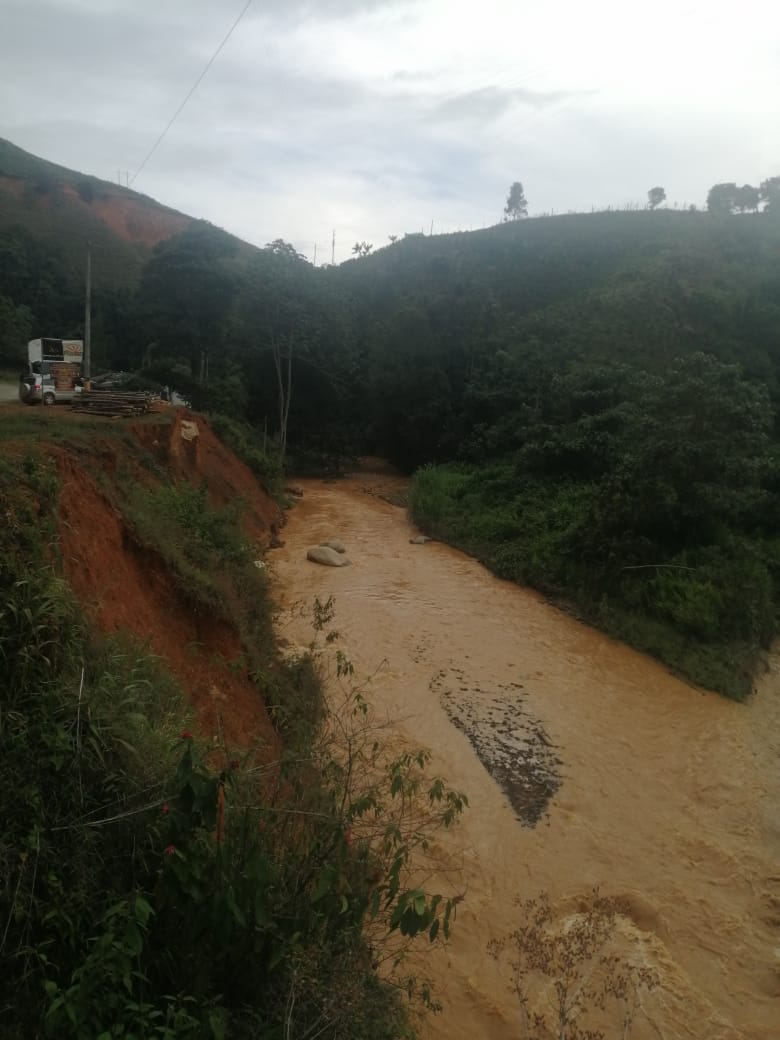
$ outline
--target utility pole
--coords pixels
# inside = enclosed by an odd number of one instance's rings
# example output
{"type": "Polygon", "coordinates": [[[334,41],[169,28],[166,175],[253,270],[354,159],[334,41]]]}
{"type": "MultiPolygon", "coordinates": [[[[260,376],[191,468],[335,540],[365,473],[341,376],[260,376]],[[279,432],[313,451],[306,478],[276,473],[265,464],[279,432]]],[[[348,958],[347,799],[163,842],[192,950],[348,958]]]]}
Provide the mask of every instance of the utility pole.
{"type": "Polygon", "coordinates": [[[331,265],[335,265],[335,229],[333,229],[332,238],[332,254],[331,265]]]}
{"type": "Polygon", "coordinates": [[[313,267],[314,265],[316,268],[317,256],[317,244],[315,241],[314,246],[313,263],[313,267]]]}
{"type": "Polygon", "coordinates": [[[86,274],[85,309],[84,326],[84,344],[83,367],[83,377],[87,384],[91,377],[91,245],[88,240],[87,245],[86,274]]]}

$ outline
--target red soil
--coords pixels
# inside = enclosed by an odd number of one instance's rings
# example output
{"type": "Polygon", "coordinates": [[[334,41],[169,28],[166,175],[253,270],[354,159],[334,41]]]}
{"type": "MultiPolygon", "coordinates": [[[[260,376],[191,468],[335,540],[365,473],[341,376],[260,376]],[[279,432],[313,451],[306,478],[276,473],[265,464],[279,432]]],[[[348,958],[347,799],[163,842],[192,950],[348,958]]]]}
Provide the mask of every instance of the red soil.
{"type": "Polygon", "coordinates": [[[15,178],[4,176],[0,176],[0,190],[7,192],[17,197],[21,197],[25,189],[25,182],[20,178],[15,178]]]}
{"type": "Polygon", "coordinates": [[[242,519],[247,535],[259,546],[267,546],[272,529],[278,529],[284,522],[284,516],[278,505],[262,487],[250,469],[243,463],[218,439],[205,419],[182,408],[177,408],[172,426],[152,424],[147,422],[134,424],[130,429],[147,451],[177,479],[185,479],[198,486],[205,480],[207,486],[210,504],[217,509],[240,500],[242,507],[242,519]],[[194,425],[197,435],[187,440],[188,429],[185,424],[194,425]]]}
{"type": "MultiPolygon", "coordinates": [[[[110,229],[121,238],[132,242],[141,243],[151,248],[161,242],[186,229],[192,222],[192,218],[163,208],[139,198],[117,194],[106,199],[96,198],[89,204],[91,208],[110,229]]],[[[63,190],[70,194],[78,195],[73,189],[66,186],[63,190]]]]}
{"type": "MultiPolygon", "coordinates": [[[[129,632],[144,643],[170,667],[194,708],[205,739],[219,738],[229,747],[264,747],[263,758],[273,757],[280,744],[261,697],[247,675],[238,634],[222,620],[186,601],[176,586],[161,556],[140,545],[78,456],[62,450],[58,460],[61,482],[60,505],[60,536],[64,574],[98,628],[104,633],[129,632]]],[[[172,426],[139,422],[132,429],[142,443],[176,476],[207,484],[216,505],[239,497],[245,502],[247,531],[258,543],[267,541],[271,525],[280,523],[279,509],[257,483],[251,472],[219,443],[203,418],[178,414],[172,426]],[[190,442],[182,439],[182,422],[194,422],[199,436],[190,442]]],[[[116,468],[115,445],[107,441],[100,455],[100,469],[109,474],[116,468]]]]}
{"type": "MultiPolygon", "coordinates": [[[[111,192],[110,186],[89,202],[82,199],[77,190],[72,184],[60,183],[55,190],[83,207],[88,208],[117,236],[127,241],[144,245],[150,248],[184,230],[193,222],[193,218],[162,206],[149,199],[126,194],[118,189],[111,192]]],[[[0,192],[22,198],[31,182],[21,177],[0,176],[0,192]]],[[[52,194],[46,194],[38,198],[38,205],[47,206],[52,205],[52,194]]]]}

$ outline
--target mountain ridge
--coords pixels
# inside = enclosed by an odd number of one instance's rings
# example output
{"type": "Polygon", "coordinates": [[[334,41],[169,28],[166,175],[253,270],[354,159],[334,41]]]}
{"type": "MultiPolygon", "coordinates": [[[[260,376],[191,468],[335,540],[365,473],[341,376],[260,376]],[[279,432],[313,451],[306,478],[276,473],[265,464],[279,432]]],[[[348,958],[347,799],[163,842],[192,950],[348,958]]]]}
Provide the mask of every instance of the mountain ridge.
{"type": "Polygon", "coordinates": [[[188,226],[195,218],[160,203],[150,196],[88,174],[68,168],[27,152],[6,139],[0,138],[0,191],[23,199],[32,180],[32,192],[40,198],[55,197],[58,191],[68,198],[79,201],[84,207],[91,208],[113,232],[128,241],[151,247],[188,226]],[[125,220],[116,220],[110,210],[122,199],[121,208],[127,216],[125,220]],[[143,218],[146,210],[153,210],[156,218],[154,223],[145,224],[143,218]]]}

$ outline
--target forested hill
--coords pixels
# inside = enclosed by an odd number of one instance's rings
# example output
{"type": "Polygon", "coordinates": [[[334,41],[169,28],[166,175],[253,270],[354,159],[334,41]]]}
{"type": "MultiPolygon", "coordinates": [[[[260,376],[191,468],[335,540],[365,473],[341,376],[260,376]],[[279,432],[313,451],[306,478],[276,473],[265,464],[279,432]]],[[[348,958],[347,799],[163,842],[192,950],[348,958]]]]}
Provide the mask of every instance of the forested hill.
{"type": "Polygon", "coordinates": [[[758,651],[776,634],[780,587],[778,400],[780,361],[780,223],[770,214],[720,219],[704,213],[601,213],[517,223],[468,236],[406,241],[338,271],[355,302],[357,324],[368,344],[366,425],[377,445],[410,468],[432,460],[440,465],[417,471],[411,499],[412,514],[426,531],[473,552],[503,577],[534,585],[602,627],[663,659],[695,681],[738,697],[750,691],[758,651]]]}
{"type": "Polygon", "coordinates": [[[372,348],[376,394],[371,411],[382,447],[409,465],[456,456],[475,425],[497,422],[514,403],[535,401],[546,382],[576,364],[625,364],[660,373],[676,358],[701,350],[742,366],[746,375],[762,380],[775,392],[780,350],[780,222],[764,214],[718,220],[705,213],[621,212],[570,216],[514,222],[479,232],[429,238],[415,235],[338,270],[338,280],[355,300],[363,335],[372,348]]]}
{"type": "Polygon", "coordinates": [[[315,269],[282,241],[244,257],[229,236],[199,224],[157,248],[128,307],[127,364],[146,364],[145,375],[171,382],[201,407],[242,419],[286,449],[290,466],[303,471],[335,465],[339,457],[364,451],[384,453],[409,470],[433,462],[416,476],[410,506],[422,527],[480,557],[500,575],[535,586],[610,632],[656,655],[701,684],[741,697],[750,690],[759,652],[776,633],[780,591],[780,481],[777,413],[780,381],[780,225],[771,212],[750,215],[650,212],[597,214],[522,221],[475,233],[440,237],[411,236],[337,268],[315,269]]]}
{"type": "MultiPolygon", "coordinates": [[[[126,263],[127,281],[96,292],[92,352],[97,365],[134,371],[137,379],[174,386],[197,407],[249,424],[241,438],[263,468],[257,445],[286,454],[287,467],[310,472],[364,451],[385,454],[410,471],[430,463],[416,478],[411,508],[423,527],[481,557],[500,575],[535,585],[604,628],[656,654],[699,682],[741,697],[749,690],[758,651],[776,634],[780,586],[780,179],[769,179],[762,212],[735,213],[730,202],[711,211],[607,212],[513,221],[482,231],[443,236],[410,235],[338,267],[315,268],[283,240],[257,250],[209,224],[194,221],[126,263]]],[[[77,186],[37,195],[27,180],[21,197],[31,222],[11,226],[0,217],[0,364],[32,335],[78,335],[83,310],[79,292],[63,275],[66,249],[57,250],[55,217],[77,186]]]]}
{"type": "Polygon", "coordinates": [[[86,242],[91,243],[98,335],[108,336],[102,316],[113,309],[115,298],[136,287],[143,266],[155,245],[187,228],[193,219],[134,191],[41,159],[0,138],[0,365],[16,365],[25,356],[24,345],[28,339],[41,335],[80,336],[83,313],[86,242]]]}

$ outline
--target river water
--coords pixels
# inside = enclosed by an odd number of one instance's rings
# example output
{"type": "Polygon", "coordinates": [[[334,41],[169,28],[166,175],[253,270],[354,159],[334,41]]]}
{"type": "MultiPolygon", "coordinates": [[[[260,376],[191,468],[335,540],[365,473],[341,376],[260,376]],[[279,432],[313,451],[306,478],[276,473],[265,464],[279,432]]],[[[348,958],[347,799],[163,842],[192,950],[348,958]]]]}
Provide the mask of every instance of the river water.
{"type": "Polygon", "coordinates": [[[634,962],[653,968],[660,985],[644,997],[631,1034],[633,1040],[780,1040],[780,658],[772,656],[749,704],[739,705],[681,682],[657,663],[565,615],[533,592],[495,578],[477,562],[442,544],[411,545],[415,533],[402,509],[377,496],[393,479],[363,474],[338,482],[308,481],[283,533],[287,545],[269,556],[283,611],[284,636],[305,645],[312,634],[293,606],[334,595],[340,642],[359,674],[372,676],[368,697],[403,737],[434,752],[433,769],[468,794],[470,806],[452,839],[464,895],[450,945],[432,954],[427,965],[445,1009],[424,1026],[431,1039],[520,1038],[518,1004],[509,987],[509,973],[486,954],[488,941],[504,936],[518,920],[514,901],[546,891],[562,915],[597,885],[602,894],[624,898],[627,910],[619,920],[620,935],[634,962]],[[306,561],[307,547],[336,536],[346,544],[351,566],[335,570],[306,561]]]}

